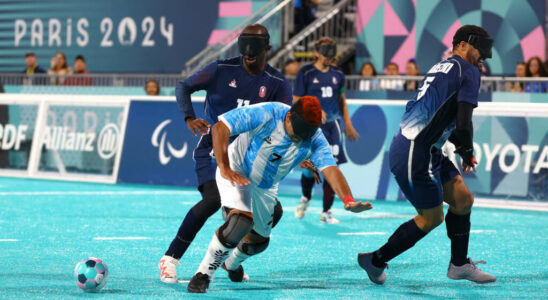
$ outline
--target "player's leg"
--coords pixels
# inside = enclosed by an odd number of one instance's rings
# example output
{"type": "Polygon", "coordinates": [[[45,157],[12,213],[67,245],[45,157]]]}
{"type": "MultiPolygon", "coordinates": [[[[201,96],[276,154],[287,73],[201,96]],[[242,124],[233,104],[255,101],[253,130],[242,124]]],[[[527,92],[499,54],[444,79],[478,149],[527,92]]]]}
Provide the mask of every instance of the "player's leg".
{"type": "Polygon", "coordinates": [[[358,254],[358,261],[360,265],[368,274],[370,280],[377,284],[383,284],[386,279],[384,271],[389,261],[412,247],[429,232],[443,222],[442,190],[441,183],[430,178],[430,154],[428,149],[423,149],[419,146],[415,148],[414,143],[400,136],[394,138],[390,151],[390,167],[402,191],[417,210],[418,215],[412,219],[400,225],[383,246],[373,252],[363,253],[358,254]]]}
{"type": "MultiPolygon", "coordinates": [[[[333,156],[338,165],[342,164],[347,162],[342,146],[342,133],[339,120],[335,120],[322,125],[322,131],[328,142],[331,147],[333,156]]],[[[327,181],[324,180],[323,185],[323,209],[320,220],[322,222],[330,224],[337,224],[341,222],[338,219],[334,218],[331,209],[333,205],[335,197],[335,193],[327,181]]]]}
{"type": "Polygon", "coordinates": [[[305,169],[304,169],[301,176],[301,181],[302,195],[299,203],[295,211],[295,218],[301,219],[305,216],[307,207],[308,207],[312,198],[312,192],[315,181],[313,173],[305,169]]]}
{"type": "Polygon", "coordinates": [[[468,257],[469,237],[471,225],[470,220],[471,210],[473,205],[474,199],[473,195],[466,186],[462,177],[452,162],[445,158],[442,167],[443,197],[445,202],[449,204],[449,208],[445,218],[447,234],[451,241],[451,257],[450,266],[448,269],[447,276],[452,279],[467,279],[479,283],[495,282],[495,277],[478,269],[468,257]]]}
{"type": "Polygon", "coordinates": [[[205,255],[196,273],[188,284],[188,291],[194,293],[205,293],[206,290],[217,269],[222,265],[230,253],[253,228],[254,222],[254,217],[252,213],[251,192],[252,186],[232,186],[229,181],[221,177],[217,170],[217,181],[219,190],[222,196],[222,205],[234,208],[229,212],[224,224],[215,233],[209,245],[205,255]]]}
{"type": "Polygon", "coordinates": [[[161,271],[161,281],[168,283],[174,283],[177,281],[176,266],[179,265],[179,260],[184,254],[201,228],[209,217],[219,210],[221,203],[220,197],[215,178],[216,165],[212,162],[211,155],[211,137],[208,135],[201,138],[194,152],[195,165],[195,169],[198,179],[199,185],[198,189],[202,195],[202,199],[190,209],[180,226],[175,237],[159,263],[159,267],[161,271]]]}
{"type": "MultiPolygon", "coordinates": [[[[234,282],[240,282],[245,280],[249,280],[249,276],[246,276],[241,265],[243,261],[252,256],[261,253],[268,247],[269,241],[269,237],[262,236],[253,229],[238,245],[238,246],[230,255],[223,266],[223,267],[229,274],[229,278],[234,282]]],[[[276,200],[276,204],[274,207],[274,211],[272,215],[272,228],[274,228],[281,218],[283,214],[283,210],[280,202],[276,200]]]]}

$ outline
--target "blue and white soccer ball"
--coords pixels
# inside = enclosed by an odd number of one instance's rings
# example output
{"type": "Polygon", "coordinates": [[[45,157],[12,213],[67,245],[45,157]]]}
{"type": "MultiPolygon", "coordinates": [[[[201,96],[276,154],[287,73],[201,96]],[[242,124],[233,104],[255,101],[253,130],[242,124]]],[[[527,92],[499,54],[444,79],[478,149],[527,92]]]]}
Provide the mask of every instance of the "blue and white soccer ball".
{"type": "Polygon", "coordinates": [[[86,260],[80,261],[76,266],[74,270],[74,274],[76,278],[76,284],[83,290],[87,292],[97,292],[103,288],[106,285],[108,277],[108,270],[107,265],[100,259],[91,257],[86,260]]]}

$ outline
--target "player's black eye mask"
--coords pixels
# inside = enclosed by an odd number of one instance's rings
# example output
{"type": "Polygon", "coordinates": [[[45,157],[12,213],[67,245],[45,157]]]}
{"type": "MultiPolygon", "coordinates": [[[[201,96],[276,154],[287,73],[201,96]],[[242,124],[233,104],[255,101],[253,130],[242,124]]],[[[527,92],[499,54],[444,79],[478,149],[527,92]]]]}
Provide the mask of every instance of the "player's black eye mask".
{"type": "Polygon", "coordinates": [[[480,57],[483,59],[492,58],[492,51],[493,39],[489,37],[480,36],[476,35],[469,35],[468,39],[468,43],[475,47],[480,53],[480,57]]]}
{"type": "Polygon", "coordinates": [[[293,130],[295,134],[296,135],[304,141],[310,139],[316,132],[319,127],[320,126],[315,126],[310,124],[298,115],[296,111],[292,110],[291,112],[290,119],[293,130]]]}
{"type": "Polygon", "coordinates": [[[262,53],[265,50],[269,43],[269,34],[255,34],[241,33],[238,39],[238,44],[240,53],[247,56],[251,57],[255,57],[262,53]]]}
{"type": "Polygon", "coordinates": [[[326,57],[326,58],[331,59],[335,57],[336,55],[336,45],[334,44],[324,44],[322,45],[315,45],[315,50],[319,53],[326,57]]]}

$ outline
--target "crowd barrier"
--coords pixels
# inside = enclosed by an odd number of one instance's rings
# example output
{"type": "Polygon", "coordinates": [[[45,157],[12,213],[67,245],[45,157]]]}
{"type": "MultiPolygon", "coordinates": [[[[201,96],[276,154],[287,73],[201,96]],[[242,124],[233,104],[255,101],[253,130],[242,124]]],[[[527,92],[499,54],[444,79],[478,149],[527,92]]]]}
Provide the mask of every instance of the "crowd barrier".
{"type": "MultiPolygon", "coordinates": [[[[185,186],[196,187],[192,151],[199,139],[189,132],[173,97],[150,97],[4,94],[0,96],[0,175],[115,183],[119,182],[185,186]]],[[[479,162],[477,173],[463,175],[470,190],[480,196],[545,201],[548,188],[548,103],[504,103],[482,102],[474,113],[474,144],[476,156],[479,162]]],[[[349,105],[349,113],[361,138],[356,142],[345,141],[345,149],[349,162],[341,166],[355,195],[359,198],[397,200],[404,198],[388,168],[388,151],[392,137],[398,131],[400,118],[405,108],[405,100],[354,100],[349,105]]],[[[300,170],[295,170],[280,185],[281,193],[300,193],[300,170]]],[[[203,96],[193,104],[199,117],[203,109],[203,96]]],[[[457,159],[448,145],[443,149],[452,159],[457,159]]]]}

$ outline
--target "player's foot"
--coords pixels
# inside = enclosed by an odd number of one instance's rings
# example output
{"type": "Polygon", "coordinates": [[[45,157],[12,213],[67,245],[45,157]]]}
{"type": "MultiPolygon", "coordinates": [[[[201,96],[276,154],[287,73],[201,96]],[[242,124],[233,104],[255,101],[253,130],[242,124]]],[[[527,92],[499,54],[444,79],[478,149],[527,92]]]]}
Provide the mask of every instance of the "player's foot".
{"type": "Polygon", "coordinates": [[[320,223],[321,222],[329,224],[339,224],[340,222],[339,220],[333,217],[331,209],[326,212],[322,212],[320,219],[320,223]]]}
{"type": "Polygon", "coordinates": [[[358,253],[358,262],[361,268],[366,271],[370,280],[375,283],[380,285],[384,284],[386,280],[386,276],[383,270],[388,266],[386,265],[381,268],[375,266],[372,263],[373,252],[366,253],[358,253]]]}
{"type": "Polygon", "coordinates": [[[230,270],[227,269],[224,263],[223,262],[222,268],[227,271],[229,278],[232,282],[238,282],[249,281],[250,279],[250,277],[244,271],[242,266],[241,265],[235,270],[234,271],[230,270]]]}
{"type": "Polygon", "coordinates": [[[302,196],[300,202],[295,211],[295,217],[299,219],[301,219],[305,216],[307,207],[309,206],[310,202],[311,199],[309,199],[304,196],[302,196]]]}
{"type": "Polygon", "coordinates": [[[179,264],[180,267],[180,261],[170,256],[164,255],[161,259],[158,264],[158,266],[161,272],[161,281],[167,283],[176,283],[177,281],[177,277],[176,268],[179,264]]]}
{"type": "Polygon", "coordinates": [[[198,272],[192,278],[189,283],[187,288],[188,292],[193,293],[205,293],[209,285],[210,281],[209,275],[198,272]]]}
{"type": "Polygon", "coordinates": [[[480,263],[485,264],[485,261],[473,261],[469,257],[467,263],[461,266],[455,266],[450,262],[447,274],[448,278],[456,280],[465,279],[478,283],[488,283],[497,281],[495,277],[487,273],[480,270],[480,269],[475,266],[480,263]]]}

